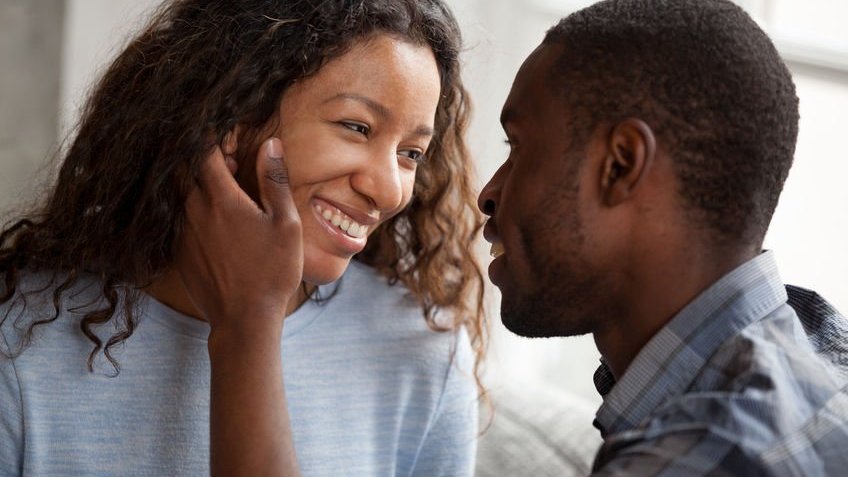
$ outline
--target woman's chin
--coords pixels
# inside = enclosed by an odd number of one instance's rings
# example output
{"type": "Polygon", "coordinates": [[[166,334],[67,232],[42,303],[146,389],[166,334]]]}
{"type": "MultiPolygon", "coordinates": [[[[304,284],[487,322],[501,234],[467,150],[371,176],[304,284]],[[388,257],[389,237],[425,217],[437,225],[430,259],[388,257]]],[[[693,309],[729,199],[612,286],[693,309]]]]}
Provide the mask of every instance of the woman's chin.
{"type": "Polygon", "coordinates": [[[330,260],[322,260],[322,263],[316,264],[311,264],[307,261],[304,265],[303,281],[307,284],[316,286],[325,285],[336,281],[343,275],[350,263],[350,259],[337,258],[330,260]]]}

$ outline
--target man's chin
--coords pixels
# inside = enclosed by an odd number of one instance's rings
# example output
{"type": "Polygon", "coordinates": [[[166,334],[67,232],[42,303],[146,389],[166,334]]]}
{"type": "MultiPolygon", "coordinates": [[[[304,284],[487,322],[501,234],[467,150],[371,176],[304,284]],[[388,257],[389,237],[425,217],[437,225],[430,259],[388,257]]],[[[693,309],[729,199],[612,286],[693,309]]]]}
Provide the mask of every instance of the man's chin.
{"type": "Polygon", "coordinates": [[[502,309],[501,314],[501,320],[505,328],[516,335],[528,338],[543,338],[553,336],[548,328],[541,323],[538,316],[530,317],[523,313],[519,313],[502,309]]]}
{"type": "Polygon", "coordinates": [[[516,335],[528,338],[541,338],[575,336],[587,334],[592,332],[592,327],[589,321],[580,319],[573,316],[565,316],[553,310],[546,310],[542,307],[528,307],[510,306],[505,302],[501,303],[501,320],[505,328],[516,335]]]}

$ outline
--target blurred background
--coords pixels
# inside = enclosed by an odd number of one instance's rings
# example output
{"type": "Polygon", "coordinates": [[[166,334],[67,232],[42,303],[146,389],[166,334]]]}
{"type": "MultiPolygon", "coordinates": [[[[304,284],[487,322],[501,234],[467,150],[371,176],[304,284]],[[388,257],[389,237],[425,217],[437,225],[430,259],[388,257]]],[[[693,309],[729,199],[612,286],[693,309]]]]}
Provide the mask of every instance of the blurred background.
{"type": "MultiPolygon", "coordinates": [[[[801,101],[801,123],[796,159],[765,245],[775,251],[785,281],[817,290],[842,310],[848,310],[848,280],[844,279],[848,265],[848,219],[844,210],[848,202],[848,148],[842,135],[848,133],[848,28],[848,0],[738,0],[773,38],[793,73],[801,101]]],[[[70,132],[89,85],[132,33],[138,30],[159,0],[0,0],[0,218],[6,219],[38,196],[40,183],[50,178],[52,159],[70,132]]],[[[475,105],[469,145],[476,158],[481,186],[507,156],[498,116],[514,75],[526,55],[540,42],[546,30],[562,16],[594,2],[570,0],[449,0],[462,24],[466,38],[465,77],[475,105]]],[[[502,329],[495,312],[492,316],[494,338],[488,369],[488,381],[493,388],[507,382],[564,395],[591,406],[600,402],[590,379],[599,358],[590,337],[541,340],[523,340],[502,329]]],[[[497,288],[490,292],[491,310],[498,310],[497,288]]]]}

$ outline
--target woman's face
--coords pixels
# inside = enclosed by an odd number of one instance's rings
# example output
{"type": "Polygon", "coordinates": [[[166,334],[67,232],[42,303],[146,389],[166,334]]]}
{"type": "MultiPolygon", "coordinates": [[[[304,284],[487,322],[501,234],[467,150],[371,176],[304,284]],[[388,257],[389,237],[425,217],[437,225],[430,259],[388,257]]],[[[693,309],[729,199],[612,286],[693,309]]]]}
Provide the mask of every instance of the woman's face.
{"type": "Polygon", "coordinates": [[[433,136],[434,119],[440,95],[440,77],[432,50],[385,35],[381,35],[357,45],[344,55],[330,61],[316,74],[294,84],[283,94],[279,112],[279,126],[274,134],[281,140],[288,169],[292,194],[302,222],[304,251],[304,281],[311,284],[324,284],[338,279],[347,267],[352,256],[364,249],[368,236],[383,222],[400,212],[410,201],[418,162],[422,161],[433,136]]]}

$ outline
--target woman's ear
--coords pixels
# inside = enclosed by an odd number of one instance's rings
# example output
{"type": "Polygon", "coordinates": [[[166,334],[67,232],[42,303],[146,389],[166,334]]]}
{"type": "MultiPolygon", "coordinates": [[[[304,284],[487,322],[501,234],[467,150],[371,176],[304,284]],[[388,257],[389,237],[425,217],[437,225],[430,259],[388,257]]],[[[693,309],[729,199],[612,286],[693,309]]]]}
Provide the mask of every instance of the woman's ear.
{"type": "Polygon", "coordinates": [[[228,168],[234,176],[238,170],[238,163],[235,157],[236,152],[238,149],[238,144],[239,126],[235,126],[233,129],[226,133],[221,144],[221,148],[228,168]]]}
{"type": "Polygon", "coordinates": [[[656,149],[655,137],[651,128],[644,121],[634,118],[628,118],[615,126],[610,134],[608,141],[608,154],[603,163],[603,170],[601,180],[601,190],[604,203],[609,206],[615,206],[627,200],[635,191],[642,182],[654,160],[656,149]]]}

